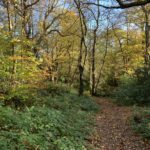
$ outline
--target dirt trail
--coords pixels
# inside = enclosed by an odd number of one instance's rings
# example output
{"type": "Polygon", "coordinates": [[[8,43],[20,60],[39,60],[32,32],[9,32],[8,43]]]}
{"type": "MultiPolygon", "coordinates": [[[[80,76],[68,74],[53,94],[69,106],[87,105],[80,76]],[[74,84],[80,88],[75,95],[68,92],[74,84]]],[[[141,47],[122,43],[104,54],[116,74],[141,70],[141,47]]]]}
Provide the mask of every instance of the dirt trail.
{"type": "Polygon", "coordinates": [[[98,115],[97,114],[96,121],[95,133],[90,139],[90,143],[94,146],[94,150],[150,150],[150,142],[147,141],[142,139],[140,136],[135,134],[131,128],[129,124],[129,119],[131,116],[132,112],[130,107],[121,107],[114,104],[109,100],[108,99],[100,98],[96,98],[96,101],[99,105],[100,103],[101,111],[98,115]]]}

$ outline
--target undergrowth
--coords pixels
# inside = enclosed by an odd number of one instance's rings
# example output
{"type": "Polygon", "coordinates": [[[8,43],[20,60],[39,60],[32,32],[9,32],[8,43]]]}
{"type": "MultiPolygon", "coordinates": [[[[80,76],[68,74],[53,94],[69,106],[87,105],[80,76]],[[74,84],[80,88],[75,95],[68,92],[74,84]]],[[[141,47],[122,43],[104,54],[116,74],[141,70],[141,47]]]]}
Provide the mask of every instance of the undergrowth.
{"type": "Polygon", "coordinates": [[[132,127],[135,131],[136,132],[140,134],[145,138],[150,139],[150,107],[142,107],[144,108],[140,107],[135,107],[135,109],[132,119],[131,124],[132,122],[132,127]]]}
{"type": "Polygon", "coordinates": [[[113,97],[118,104],[123,105],[139,105],[137,106],[149,105],[150,103],[150,81],[148,77],[143,79],[134,77],[134,79],[132,76],[132,78],[128,76],[125,76],[120,79],[120,83],[119,85],[113,94],[113,97]]]}
{"type": "Polygon", "coordinates": [[[3,104],[1,102],[0,111],[0,149],[3,150],[63,150],[82,150],[86,149],[84,145],[85,145],[85,140],[88,135],[92,132],[91,128],[93,124],[93,114],[99,109],[97,105],[88,97],[78,97],[77,94],[69,93],[65,93],[62,95],[57,96],[53,96],[46,94],[44,97],[43,94],[39,93],[33,102],[32,107],[25,106],[25,108],[21,110],[15,109],[9,106],[2,106],[3,104]]]}

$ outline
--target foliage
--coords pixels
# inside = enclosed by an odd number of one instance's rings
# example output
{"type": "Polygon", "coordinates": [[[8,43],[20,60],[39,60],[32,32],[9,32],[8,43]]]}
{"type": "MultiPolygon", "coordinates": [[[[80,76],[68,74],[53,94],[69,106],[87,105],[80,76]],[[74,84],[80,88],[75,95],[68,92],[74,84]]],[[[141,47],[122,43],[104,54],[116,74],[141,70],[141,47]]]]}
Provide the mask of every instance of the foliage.
{"type": "Polygon", "coordinates": [[[119,86],[115,92],[113,94],[114,97],[119,104],[130,105],[136,104],[139,105],[148,104],[150,99],[150,92],[149,94],[150,88],[150,82],[149,78],[142,80],[143,76],[139,78],[135,77],[124,76],[121,80],[120,82],[121,82],[119,86]]]}
{"type": "Polygon", "coordinates": [[[45,104],[52,108],[59,109],[69,110],[72,109],[80,109],[84,111],[96,112],[98,110],[98,106],[92,101],[90,100],[89,102],[89,97],[77,97],[76,94],[65,94],[61,96],[62,97],[58,96],[54,97],[51,101],[48,101],[49,97],[42,99],[41,100],[40,104],[43,103],[41,104],[47,103],[45,104]]]}
{"type": "Polygon", "coordinates": [[[17,150],[28,149],[38,149],[42,150],[51,149],[65,150],[84,149],[84,139],[89,133],[92,120],[92,114],[98,110],[98,106],[87,96],[79,97],[74,93],[70,93],[72,87],[76,89],[82,95],[82,91],[91,92],[92,95],[108,96],[117,88],[114,96],[119,104],[147,104],[150,99],[150,79],[149,70],[145,70],[148,64],[146,57],[149,52],[149,41],[147,33],[149,21],[148,16],[149,7],[135,9],[116,11],[114,10],[108,11],[104,9],[99,9],[98,0],[96,5],[89,5],[85,8],[82,0],[40,0],[29,0],[21,1],[4,0],[0,2],[0,99],[0,149],[7,149],[17,150]],[[124,76],[128,73],[128,77],[124,76]]]}
{"type": "Polygon", "coordinates": [[[69,87],[66,85],[59,83],[61,84],[54,84],[50,83],[49,85],[48,83],[48,87],[46,89],[47,92],[52,95],[61,95],[65,93],[69,93],[70,91],[69,87]]]}
{"type": "Polygon", "coordinates": [[[34,44],[35,43],[25,38],[20,37],[20,36],[12,38],[7,32],[1,31],[0,34],[1,35],[0,42],[1,46],[0,47],[0,53],[2,57],[0,57],[0,93],[5,94],[11,94],[11,96],[13,92],[15,94],[20,92],[17,91],[21,91],[21,90],[26,88],[26,90],[31,87],[33,88],[33,87],[37,86],[37,83],[41,81],[41,75],[40,77],[41,72],[38,67],[39,63],[31,50],[34,44]]]}
{"type": "Polygon", "coordinates": [[[145,138],[146,138],[150,139],[150,107],[145,107],[143,108],[137,107],[136,106],[135,111],[133,115],[131,123],[132,123],[132,127],[135,131],[135,132],[139,133],[145,138]]]}
{"type": "Polygon", "coordinates": [[[23,111],[18,111],[11,108],[7,107],[0,106],[0,130],[1,128],[0,137],[0,146],[2,150],[29,149],[34,149],[47,150],[51,149],[64,150],[68,150],[72,149],[77,150],[85,150],[84,143],[84,139],[88,136],[91,131],[91,125],[93,124],[93,120],[91,114],[98,110],[98,106],[88,97],[82,97],[78,99],[78,96],[75,94],[66,94],[63,96],[58,96],[53,98],[49,96],[45,97],[40,97],[41,103],[37,99],[35,106],[30,107],[26,107],[23,111]]]}

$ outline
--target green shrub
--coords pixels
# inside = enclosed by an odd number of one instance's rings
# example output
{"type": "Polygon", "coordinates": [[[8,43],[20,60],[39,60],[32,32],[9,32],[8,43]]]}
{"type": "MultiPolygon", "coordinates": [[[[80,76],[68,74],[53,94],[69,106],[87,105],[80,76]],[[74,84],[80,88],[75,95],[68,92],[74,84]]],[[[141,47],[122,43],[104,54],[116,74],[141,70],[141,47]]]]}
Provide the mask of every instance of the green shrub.
{"type": "Polygon", "coordinates": [[[132,122],[132,127],[135,131],[136,132],[140,134],[145,138],[146,138],[150,139],[150,108],[141,108],[137,107],[135,110],[134,114],[133,115],[132,120],[131,124],[132,122]]]}
{"type": "Polygon", "coordinates": [[[65,93],[69,93],[70,91],[69,87],[65,86],[67,85],[61,84],[55,84],[49,83],[48,88],[46,89],[48,93],[49,93],[53,96],[57,95],[61,95],[65,93]]]}
{"type": "Polygon", "coordinates": [[[99,106],[92,100],[91,99],[91,98],[87,96],[83,96],[79,97],[77,94],[71,93],[64,93],[64,94],[60,96],[56,95],[55,96],[55,97],[50,96],[40,97],[40,99],[38,99],[35,103],[35,105],[45,105],[51,108],[53,108],[59,110],[64,110],[77,109],[89,112],[97,112],[99,110],[99,106]]]}
{"type": "Polygon", "coordinates": [[[1,150],[17,150],[15,149],[22,150],[28,149],[35,150],[33,149],[48,150],[84,150],[85,148],[84,143],[87,136],[92,132],[91,128],[93,124],[93,120],[92,113],[98,110],[98,106],[88,97],[82,97],[78,98],[78,96],[74,94],[64,94],[64,96],[48,97],[41,97],[36,101],[35,106],[29,108],[27,107],[22,111],[15,110],[9,107],[4,107],[0,106],[0,144],[1,150]],[[90,108],[91,105],[91,110],[90,108]]]}
{"type": "Polygon", "coordinates": [[[35,89],[29,87],[23,86],[16,88],[9,91],[9,93],[5,94],[3,99],[5,107],[6,106],[10,106],[17,109],[22,109],[26,107],[24,106],[29,106],[27,107],[34,105],[32,104],[36,101],[36,97],[37,93],[35,89]]]}
{"type": "Polygon", "coordinates": [[[150,80],[148,79],[141,82],[138,78],[134,77],[135,78],[126,76],[121,79],[120,84],[119,86],[113,94],[113,96],[116,100],[117,103],[125,105],[135,105],[133,104],[141,105],[148,104],[150,101],[150,80]]]}

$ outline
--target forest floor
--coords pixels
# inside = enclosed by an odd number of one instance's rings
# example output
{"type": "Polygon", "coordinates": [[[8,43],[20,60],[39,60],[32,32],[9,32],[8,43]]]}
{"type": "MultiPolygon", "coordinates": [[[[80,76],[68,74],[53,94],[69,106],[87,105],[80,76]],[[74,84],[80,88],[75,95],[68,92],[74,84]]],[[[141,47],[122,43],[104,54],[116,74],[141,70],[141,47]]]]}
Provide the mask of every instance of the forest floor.
{"type": "Polygon", "coordinates": [[[104,98],[95,98],[96,102],[100,105],[101,109],[101,111],[97,114],[96,119],[95,133],[91,136],[89,140],[92,145],[93,148],[94,146],[94,150],[150,150],[150,142],[146,140],[145,140],[140,136],[135,133],[134,132],[131,128],[130,123],[130,118],[132,115],[132,107],[120,106],[118,106],[111,101],[111,100],[104,98]]]}

